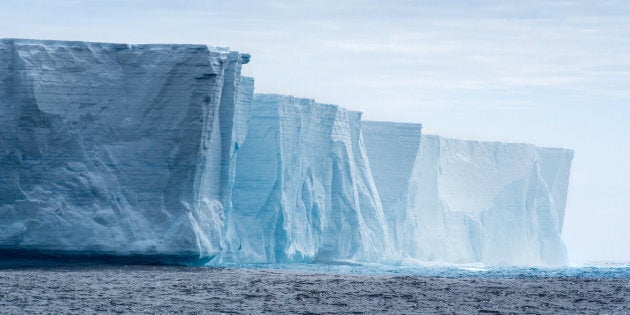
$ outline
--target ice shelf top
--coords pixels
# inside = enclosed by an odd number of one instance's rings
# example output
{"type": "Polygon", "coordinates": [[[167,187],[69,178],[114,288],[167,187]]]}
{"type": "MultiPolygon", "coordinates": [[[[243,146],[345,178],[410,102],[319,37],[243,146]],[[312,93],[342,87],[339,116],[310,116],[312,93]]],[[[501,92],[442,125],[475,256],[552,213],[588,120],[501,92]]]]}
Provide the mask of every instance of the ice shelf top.
{"type": "Polygon", "coordinates": [[[241,64],[247,64],[250,60],[252,56],[248,53],[242,53],[232,50],[228,47],[214,46],[202,44],[180,44],[160,43],[138,44],[116,43],[101,42],[81,41],[51,40],[30,39],[10,38],[0,38],[0,44],[27,45],[38,45],[57,48],[63,51],[67,49],[96,48],[112,48],[116,50],[177,50],[200,51],[207,51],[222,54],[238,54],[240,57],[241,64]]]}

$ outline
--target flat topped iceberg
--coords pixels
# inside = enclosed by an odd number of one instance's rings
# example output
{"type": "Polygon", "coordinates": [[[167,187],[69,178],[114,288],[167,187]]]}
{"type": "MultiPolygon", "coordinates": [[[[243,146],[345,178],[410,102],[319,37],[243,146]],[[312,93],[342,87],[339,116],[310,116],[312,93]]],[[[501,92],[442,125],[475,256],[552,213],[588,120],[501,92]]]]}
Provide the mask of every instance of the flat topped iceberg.
{"type": "Polygon", "coordinates": [[[140,45],[7,39],[0,41],[0,138],[0,247],[4,253],[17,250],[59,254],[130,255],[162,255],[172,261],[201,261],[209,259],[221,251],[222,218],[220,177],[215,175],[221,168],[222,158],[221,109],[226,110],[236,102],[234,95],[240,81],[241,56],[238,52],[198,45],[140,45]]]}
{"type": "Polygon", "coordinates": [[[5,39],[0,40],[0,165],[0,257],[20,256],[45,258],[87,256],[99,259],[130,258],[127,262],[194,264],[215,263],[374,262],[420,261],[501,265],[566,264],[566,250],[560,238],[573,151],[522,144],[468,141],[421,135],[421,124],[361,121],[361,114],[337,106],[285,95],[254,94],[254,79],[241,76],[241,67],[251,56],[226,49],[195,45],[141,45],[5,39]]]}
{"type": "Polygon", "coordinates": [[[360,130],[360,113],[347,111],[339,106],[316,103],[312,100],[272,94],[256,94],[252,105],[246,138],[239,146],[236,156],[236,174],[233,186],[231,207],[226,210],[226,236],[227,250],[222,257],[222,261],[247,262],[301,262],[346,260],[375,261],[381,260],[391,249],[386,242],[387,236],[385,221],[376,189],[374,185],[362,142],[360,130]]]}
{"type": "Polygon", "coordinates": [[[380,191],[386,216],[390,218],[406,218],[407,222],[395,222],[405,230],[399,233],[398,244],[403,255],[413,260],[454,263],[470,263],[479,262],[491,265],[556,265],[567,263],[566,250],[560,237],[564,212],[570,165],[573,155],[572,150],[538,148],[533,145],[459,140],[428,135],[416,136],[410,141],[408,130],[413,126],[378,122],[363,122],[367,150],[377,187],[384,187],[380,191]],[[389,134],[391,142],[384,141],[383,134],[389,134]]]}

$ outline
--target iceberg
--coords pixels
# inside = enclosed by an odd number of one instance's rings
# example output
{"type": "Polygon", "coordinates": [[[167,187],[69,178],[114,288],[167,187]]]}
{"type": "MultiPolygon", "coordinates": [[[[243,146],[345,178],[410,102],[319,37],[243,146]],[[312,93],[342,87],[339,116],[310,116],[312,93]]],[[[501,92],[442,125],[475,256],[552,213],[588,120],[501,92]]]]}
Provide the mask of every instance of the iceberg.
{"type": "Polygon", "coordinates": [[[273,263],[356,260],[361,261],[380,261],[392,249],[387,243],[387,228],[380,202],[371,174],[363,144],[360,129],[360,113],[348,111],[338,106],[317,103],[313,100],[273,94],[256,94],[254,98],[245,140],[237,145],[236,160],[236,174],[232,188],[232,202],[227,212],[226,250],[221,260],[225,262],[273,263]]]}
{"type": "Polygon", "coordinates": [[[336,263],[361,262],[395,264],[402,262],[481,263],[489,265],[545,265],[566,263],[566,251],[561,236],[573,151],[523,144],[458,140],[423,134],[420,123],[362,122],[362,114],[336,105],[319,103],[312,99],[275,94],[254,94],[254,78],[241,76],[242,65],[250,62],[250,54],[202,45],[143,45],[15,39],[0,39],[0,177],[0,258],[89,259],[143,263],[189,264],[224,263],[336,263]]]}
{"type": "Polygon", "coordinates": [[[223,224],[221,177],[217,175],[228,156],[221,152],[226,145],[226,127],[220,127],[238,97],[235,82],[240,82],[240,67],[250,57],[222,48],[211,48],[201,45],[139,45],[10,39],[0,40],[0,123],[3,127],[0,141],[0,253],[41,253],[52,255],[86,255],[147,256],[149,261],[163,259],[167,262],[204,262],[220,253],[223,224]]]}
{"type": "Polygon", "coordinates": [[[526,144],[458,140],[429,135],[420,136],[420,125],[399,124],[384,122],[364,122],[366,147],[376,183],[382,198],[386,215],[403,229],[398,231],[397,243],[403,255],[412,260],[453,263],[483,263],[487,265],[559,265],[567,263],[566,249],[560,237],[565,207],[570,165],[573,155],[572,150],[541,148],[526,144]]]}

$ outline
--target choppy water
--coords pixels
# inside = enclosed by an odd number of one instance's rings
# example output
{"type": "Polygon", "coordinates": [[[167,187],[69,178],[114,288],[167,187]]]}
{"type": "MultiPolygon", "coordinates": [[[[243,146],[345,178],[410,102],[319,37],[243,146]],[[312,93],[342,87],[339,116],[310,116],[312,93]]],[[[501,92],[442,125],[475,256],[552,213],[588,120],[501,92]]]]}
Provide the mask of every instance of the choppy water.
{"type": "Polygon", "coordinates": [[[224,313],[373,313],[523,313],[566,314],[587,313],[630,314],[630,268],[626,266],[607,265],[595,267],[577,267],[557,269],[513,268],[490,269],[478,266],[455,267],[417,266],[299,265],[283,266],[251,265],[242,268],[134,266],[105,266],[86,265],[69,267],[8,268],[0,270],[0,312],[20,314],[27,313],[224,313]]]}

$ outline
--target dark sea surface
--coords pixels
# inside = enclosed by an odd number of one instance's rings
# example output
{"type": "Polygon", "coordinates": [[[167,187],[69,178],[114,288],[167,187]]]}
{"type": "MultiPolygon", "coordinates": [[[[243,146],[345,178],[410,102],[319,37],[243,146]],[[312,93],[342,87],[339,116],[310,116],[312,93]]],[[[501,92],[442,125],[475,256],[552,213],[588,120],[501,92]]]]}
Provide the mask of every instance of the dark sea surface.
{"type": "Polygon", "coordinates": [[[277,314],[314,313],[321,314],[358,313],[450,314],[630,314],[630,268],[626,265],[606,265],[594,267],[544,268],[507,268],[416,266],[340,265],[259,265],[208,267],[130,266],[93,265],[14,267],[5,265],[0,270],[0,312],[4,314],[43,314],[142,313],[253,314],[262,313],[277,314]]]}

